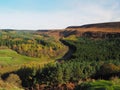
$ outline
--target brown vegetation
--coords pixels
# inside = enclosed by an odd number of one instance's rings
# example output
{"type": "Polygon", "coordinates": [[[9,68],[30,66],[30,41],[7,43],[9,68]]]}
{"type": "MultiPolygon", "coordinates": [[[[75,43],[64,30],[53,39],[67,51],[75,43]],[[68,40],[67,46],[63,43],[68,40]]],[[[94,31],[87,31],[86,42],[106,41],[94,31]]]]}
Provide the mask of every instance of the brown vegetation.
{"type": "Polygon", "coordinates": [[[120,37],[120,22],[113,22],[109,23],[105,23],[91,24],[80,26],[70,26],[65,29],[57,30],[48,30],[42,31],[44,30],[38,30],[37,33],[39,34],[43,34],[47,35],[52,36],[58,39],[62,37],[66,37],[72,35],[80,36],[84,36],[96,38],[105,38],[106,36],[110,36],[114,34],[114,35],[118,37],[119,35],[120,37]]]}

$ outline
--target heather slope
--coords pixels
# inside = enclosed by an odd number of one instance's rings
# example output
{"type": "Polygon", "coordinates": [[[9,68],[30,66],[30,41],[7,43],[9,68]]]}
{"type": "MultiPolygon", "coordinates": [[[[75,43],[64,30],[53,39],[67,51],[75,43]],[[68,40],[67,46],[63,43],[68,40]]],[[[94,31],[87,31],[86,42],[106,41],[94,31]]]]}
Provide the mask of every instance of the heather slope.
{"type": "Polygon", "coordinates": [[[79,26],[70,26],[66,28],[62,33],[61,31],[61,35],[63,35],[65,37],[72,35],[81,36],[89,37],[96,38],[106,38],[106,36],[109,36],[110,37],[114,35],[115,37],[119,37],[120,35],[120,22],[112,22],[108,23],[104,23],[90,24],[79,26]]]}

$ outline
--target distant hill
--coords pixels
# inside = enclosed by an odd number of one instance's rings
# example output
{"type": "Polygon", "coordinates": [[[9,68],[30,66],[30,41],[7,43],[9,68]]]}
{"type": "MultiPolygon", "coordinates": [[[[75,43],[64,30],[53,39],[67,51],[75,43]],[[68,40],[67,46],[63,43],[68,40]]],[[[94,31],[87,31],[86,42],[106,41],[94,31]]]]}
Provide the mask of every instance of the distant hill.
{"type": "Polygon", "coordinates": [[[79,26],[71,26],[67,27],[67,29],[72,28],[94,28],[92,27],[97,28],[120,28],[120,22],[110,22],[108,23],[102,23],[90,24],[79,26]]]}
{"type": "Polygon", "coordinates": [[[102,38],[114,36],[115,37],[120,37],[120,22],[107,22],[109,23],[104,23],[88,24],[80,26],[70,26],[64,29],[60,29],[48,30],[37,30],[37,32],[35,33],[47,35],[49,36],[52,36],[59,39],[59,38],[64,37],[71,36],[69,35],[83,36],[97,38],[102,38]]]}
{"type": "Polygon", "coordinates": [[[52,30],[37,30],[36,33],[39,34],[51,36],[56,38],[57,39],[61,38],[61,32],[62,32],[66,29],[54,29],[52,30]]]}
{"type": "Polygon", "coordinates": [[[99,38],[114,37],[120,37],[120,22],[111,22],[107,23],[102,23],[90,24],[79,26],[70,26],[65,29],[61,34],[65,37],[66,37],[70,35],[82,36],[95,38],[99,38]]]}

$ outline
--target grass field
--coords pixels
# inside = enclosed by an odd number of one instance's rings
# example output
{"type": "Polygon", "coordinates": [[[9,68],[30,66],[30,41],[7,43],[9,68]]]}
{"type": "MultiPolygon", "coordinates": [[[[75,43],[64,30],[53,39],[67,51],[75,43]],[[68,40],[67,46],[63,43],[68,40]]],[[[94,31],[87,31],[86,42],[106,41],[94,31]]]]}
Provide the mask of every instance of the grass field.
{"type": "MultiPolygon", "coordinates": [[[[98,81],[90,82],[86,82],[80,85],[81,88],[76,89],[78,90],[120,90],[120,83],[116,83],[116,81],[112,81],[100,80],[96,80],[98,81]]],[[[119,81],[120,81],[120,80],[119,79],[119,81]]]]}
{"type": "Polygon", "coordinates": [[[28,65],[31,66],[29,65],[33,66],[32,65],[36,66],[37,65],[41,65],[41,66],[50,62],[54,62],[55,61],[47,58],[48,57],[38,58],[30,57],[18,54],[18,53],[10,49],[1,49],[0,52],[0,73],[5,73],[6,72],[15,70],[19,68],[24,65],[28,65]]]}
{"type": "MultiPolygon", "coordinates": [[[[33,58],[33,57],[28,57],[28,56],[21,55],[16,52],[10,49],[2,49],[2,50],[0,50],[0,64],[2,64],[2,65],[15,65],[15,64],[23,64],[27,62],[30,62],[30,61],[40,61],[43,62],[43,59],[40,59],[40,58],[33,58]]],[[[44,58],[44,62],[48,60],[45,60],[45,58],[44,58]]],[[[47,59],[47,58],[46,59],[47,59]]]]}

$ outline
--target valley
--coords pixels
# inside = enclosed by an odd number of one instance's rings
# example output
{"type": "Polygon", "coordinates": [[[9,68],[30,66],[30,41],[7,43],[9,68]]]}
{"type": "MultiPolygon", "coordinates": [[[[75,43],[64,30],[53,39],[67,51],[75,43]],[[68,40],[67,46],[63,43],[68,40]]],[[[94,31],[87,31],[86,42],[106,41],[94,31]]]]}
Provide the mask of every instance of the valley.
{"type": "Polygon", "coordinates": [[[80,26],[70,26],[64,29],[52,30],[24,30],[0,30],[0,77],[1,75],[0,84],[0,90],[11,90],[20,90],[18,89],[25,90],[80,90],[119,90],[120,86],[119,84],[120,80],[120,26],[120,22],[113,22],[109,23],[103,23],[91,24],[80,26]],[[17,89],[11,88],[13,87],[17,87],[17,89]],[[11,86],[7,86],[6,82],[7,83],[11,86]]]}

